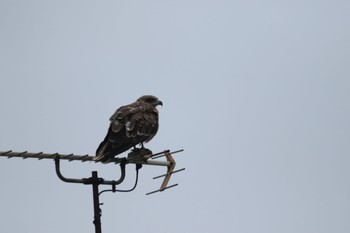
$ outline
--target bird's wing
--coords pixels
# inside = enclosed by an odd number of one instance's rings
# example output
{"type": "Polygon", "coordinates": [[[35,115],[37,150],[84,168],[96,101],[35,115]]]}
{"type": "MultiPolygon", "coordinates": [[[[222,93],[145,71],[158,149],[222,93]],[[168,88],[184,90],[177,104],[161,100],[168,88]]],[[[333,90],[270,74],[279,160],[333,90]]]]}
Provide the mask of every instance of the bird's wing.
{"type": "Polygon", "coordinates": [[[158,129],[158,112],[156,108],[150,104],[139,102],[134,103],[118,108],[110,118],[110,126],[106,137],[97,150],[96,154],[99,159],[105,160],[121,153],[142,142],[148,142],[154,137],[158,129]]]}
{"type": "Polygon", "coordinates": [[[136,112],[131,115],[128,119],[125,124],[126,132],[127,137],[132,138],[133,138],[140,143],[141,142],[145,141],[147,142],[153,138],[156,133],[158,129],[158,111],[154,108],[156,107],[146,105],[142,106],[141,104],[139,111],[136,112]]]}
{"type": "Polygon", "coordinates": [[[111,126],[112,131],[116,133],[120,131],[125,126],[126,128],[129,123],[131,117],[139,112],[143,110],[142,109],[136,101],[135,103],[118,108],[110,118],[111,126]]]}

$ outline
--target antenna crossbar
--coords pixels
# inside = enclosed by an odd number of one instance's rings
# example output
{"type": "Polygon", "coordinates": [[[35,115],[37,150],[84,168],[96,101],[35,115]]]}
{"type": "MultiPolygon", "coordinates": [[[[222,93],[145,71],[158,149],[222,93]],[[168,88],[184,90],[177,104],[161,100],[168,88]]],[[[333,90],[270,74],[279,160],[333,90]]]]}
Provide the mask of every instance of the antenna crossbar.
{"type": "MultiPolygon", "coordinates": [[[[0,151],[0,157],[15,158],[24,158],[22,159],[32,158],[40,160],[45,159],[53,159],[68,160],[69,162],[74,161],[89,162],[93,162],[97,163],[101,161],[95,160],[96,156],[89,156],[88,154],[84,155],[79,155],[71,153],[72,154],[49,153],[40,152],[38,153],[34,153],[26,151],[20,152],[15,152],[11,150],[7,151],[0,151]]],[[[169,166],[171,162],[167,161],[152,160],[148,158],[153,158],[157,156],[161,157],[166,155],[164,154],[172,154],[177,153],[184,150],[182,150],[171,152],[168,150],[159,153],[147,155],[143,157],[119,158],[113,158],[107,163],[112,163],[117,164],[124,163],[129,164],[127,163],[140,164],[150,165],[165,166],[169,166]]]]}
{"type": "Polygon", "coordinates": [[[37,153],[33,153],[25,151],[23,152],[15,152],[11,150],[7,151],[0,151],[0,157],[15,158],[21,158],[25,159],[29,158],[33,158],[41,160],[42,159],[54,159],[57,157],[61,160],[76,161],[80,161],[84,162],[88,161],[92,161],[96,162],[93,156],[83,155],[68,154],[50,153],[45,153],[41,152],[37,153]]]}

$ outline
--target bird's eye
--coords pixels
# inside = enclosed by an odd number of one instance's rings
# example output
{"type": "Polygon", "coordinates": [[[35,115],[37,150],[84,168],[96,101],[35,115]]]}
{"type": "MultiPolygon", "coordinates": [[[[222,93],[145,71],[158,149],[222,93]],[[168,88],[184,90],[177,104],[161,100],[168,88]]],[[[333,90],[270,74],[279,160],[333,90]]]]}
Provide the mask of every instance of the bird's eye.
{"type": "Polygon", "coordinates": [[[145,101],[149,103],[152,103],[156,100],[153,98],[149,98],[145,101]]]}

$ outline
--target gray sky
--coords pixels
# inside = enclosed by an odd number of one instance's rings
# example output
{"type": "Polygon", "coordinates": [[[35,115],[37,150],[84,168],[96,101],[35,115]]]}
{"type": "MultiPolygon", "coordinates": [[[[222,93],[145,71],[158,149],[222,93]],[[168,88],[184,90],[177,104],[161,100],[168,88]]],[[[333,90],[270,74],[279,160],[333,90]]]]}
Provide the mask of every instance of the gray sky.
{"type": "MultiPolygon", "coordinates": [[[[229,232],[248,233],[322,233],[350,231],[349,145],[350,131],[350,28],[349,1],[197,1],[193,0],[179,1],[12,1],[0,0],[0,150],[93,154],[107,131],[108,119],[117,107],[134,101],[143,94],[154,94],[165,103],[160,110],[160,131],[147,146],[155,152],[165,149],[186,149],[175,157],[179,168],[186,167],[186,171],[173,176],[170,183],[179,183],[179,187],[151,196],[144,194],[160,187],[160,181],[153,181],[151,177],[164,173],[164,168],[144,166],[141,170],[139,184],[133,193],[102,194],[102,232],[157,233],[229,232]]],[[[55,176],[53,161],[44,161],[0,158],[0,207],[0,232],[94,232],[91,187],[64,183],[55,176]]],[[[106,179],[116,179],[120,173],[114,165],[87,164],[62,162],[63,173],[69,177],[89,177],[93,169],[106,179]]],[[[126,181],[118,188],[129,188],[134,181],[134,166],[128,166],[126,181]]]]}

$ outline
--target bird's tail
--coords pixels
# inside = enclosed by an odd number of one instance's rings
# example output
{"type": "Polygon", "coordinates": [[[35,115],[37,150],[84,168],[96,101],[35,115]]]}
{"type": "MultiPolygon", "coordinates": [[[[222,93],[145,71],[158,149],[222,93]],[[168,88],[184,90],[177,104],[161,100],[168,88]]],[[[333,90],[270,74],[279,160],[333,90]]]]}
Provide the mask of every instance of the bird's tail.
{"type": "Polygon", "coordinates": [[[97,161],[104,163],[106,163],[111,159],[109,158],[113,158],[113,154],[112,156],[110,152],[111,151],[111,147],[110,143],[106,137],[100,144],[96,151],[96,158],[95,156],[94,160],[97,161]]]}

